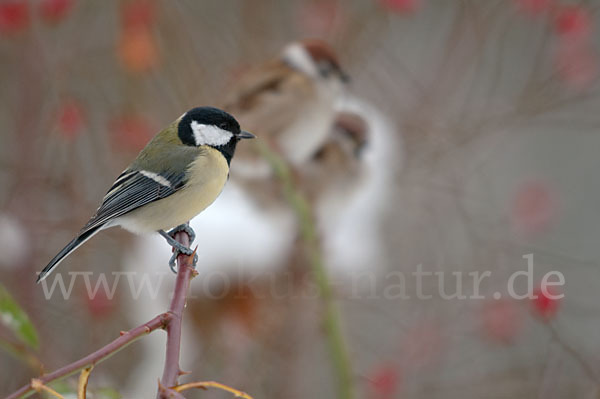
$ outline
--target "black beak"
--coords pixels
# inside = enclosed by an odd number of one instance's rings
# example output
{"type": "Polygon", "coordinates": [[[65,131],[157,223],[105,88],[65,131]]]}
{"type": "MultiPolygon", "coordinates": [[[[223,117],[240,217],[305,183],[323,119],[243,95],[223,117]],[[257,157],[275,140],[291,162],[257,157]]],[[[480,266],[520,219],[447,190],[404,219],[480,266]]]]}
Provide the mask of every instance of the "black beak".
{"type": "Polygon", "coordinates": [[[256,136],[249,132],[245,131],[241,131],[236,137],[239,139],[252,139],[256,138],[256,136]]]}

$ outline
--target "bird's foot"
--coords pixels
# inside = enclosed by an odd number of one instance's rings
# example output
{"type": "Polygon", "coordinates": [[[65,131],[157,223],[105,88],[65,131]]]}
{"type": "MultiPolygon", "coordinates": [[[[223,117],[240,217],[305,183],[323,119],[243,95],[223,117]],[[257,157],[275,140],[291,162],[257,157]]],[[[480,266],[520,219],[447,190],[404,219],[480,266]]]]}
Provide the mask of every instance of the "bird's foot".
{"type": "Polygon", "coordinates": [[[190,244],[195,240],[196,236],[195,232],[194,231],[189,225],[190,224],[185,223],[175,227],[167,233],[170,237],[175,238],[176,233],[181,232],[186,232],[189,236],[190,244]]]}
{"type": "Polygon", "coordinates": [[[187,247],[183,246],[180,247],[182,248],[177,248],[173,247],[173,253],[169,261],[169,266],[173,273],[177,274],[176,264],[176,260],[179,255],[182,254],[188,255],[188,256],[193,254],[194,255],[193,262],[194,269],[196,265],[198,260],[198,256],[194,251],[187,247]]]}
{"type": "Polygon", "coordinates": [[[184,231],[190,236],[190,243],[194,241],[195,235],[193,229],[186,224],[176,227],[167,233],[163,230],[158,231],[173,248],[173,254],[169,261],[169,266],[174,273],[177,274],[175,263],[177,258],[180,254],[184,254],[189,256],[194,254],[193,265],[195,268],[198,258],[198,257],[194,250],[190,248],[185,246],[174,239],[174,237],[177,232],[184,231]]]}

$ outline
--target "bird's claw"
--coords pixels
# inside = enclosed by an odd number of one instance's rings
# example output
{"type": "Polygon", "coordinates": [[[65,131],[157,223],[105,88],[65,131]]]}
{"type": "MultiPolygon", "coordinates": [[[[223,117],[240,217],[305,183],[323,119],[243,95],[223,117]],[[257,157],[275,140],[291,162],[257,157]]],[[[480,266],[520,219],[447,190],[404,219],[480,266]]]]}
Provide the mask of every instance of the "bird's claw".
{"type": "Polygon", "coordinates": [[[174,228],[167,233],[162,230],[158,231],[166,240],[173,248],[173,254],[169,261],[169,266],[174,273],[177,274],[177,270],[175,264],[177,257],[181,254],[190,256],[194,253],[193,266],[196,266],[197,261],[198,257],[193,250],[187,247],[175,240],[176,233],[183,231],[189,235],[190,245],[194,240],[196,235],[193,229],[187,224],[183,224],[174,228]]]}
{"type": "Polygon", "coordinates": [[[176,260],[177,258],[180,254],[184,254],[189,256],[193,254],[194,255],[193,262],[193,266],[195,267],[197,263],[198,259],[198,255],[194,253],[194,251],[182,245],[179,248],[173,247],[173,253],[169,261],[169,266],[173,272],[173,273],[177,274],[176,264],[176,260]]]}
{"type": "MultiPolygon", "coordinates": [[[[194,231],[189,225],[190,224],[185,223],[178,226],[177,226],[168,232],[167,234],[173,238],[175,238],[176,233],[181,232],[186,232],[189,236],[190,244],[195,240],[196,236],[195,232],[194,231]]],[[[191,255],[191,252],[190,254],[187,255],[191,255]]]]}

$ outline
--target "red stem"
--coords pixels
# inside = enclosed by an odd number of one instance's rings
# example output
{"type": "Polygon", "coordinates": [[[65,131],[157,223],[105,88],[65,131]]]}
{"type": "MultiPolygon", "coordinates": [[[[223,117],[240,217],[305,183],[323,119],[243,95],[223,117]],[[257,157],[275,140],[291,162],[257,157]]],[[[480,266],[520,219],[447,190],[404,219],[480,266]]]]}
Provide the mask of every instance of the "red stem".
{"type": "MultiPolygon", "coordinates": [[[[157,396],[158,399],[168,398],[169,388],[178,385],[178,378],[182,373],[179,365],[182,317],[187,298],[190,282],[194,274],[194,269],[192,264],[193,256],[181,255],[177,258],[178,272],[173,296],[168,313],[173,317],[166,328],[167,336],[166,355],[161,385],[168,388],[166,390],[159,389],[157,396]]],[[[189,247],[190,243],[188,233],[180,232],[176,234],[175,239],[183,245],[189,247]]]]}
{"type": "MultiPolygon", "coordinates": [[[[39,377],[38,380],[44,384],[70,375],[90,365],[95,365],[108,358],[121,349],[130,344],[139,338],[150,333],[155,330],[163,328],[169,325],[174,316],[170,313],[164,313],[157,316],[148,322],[122,334],[121,336],[102,348],[79,360],[63,367],[51,373],[39,377]]],[[[34,389],[29,384],[22,387],[17,391],[5,398],[7,399],[26,398],[34,393],[34,389]]]]}
{"type": "MultiPolygon", "coordinates": [[[[93,366],[108,358],[121,349],[138,339],[158,329],[165,329],[167,333],[166,358],[162,380],[159,385],[158,398],[184,398],[181,394],[168,388],[177,385],[178,378],[181,373],[179,366],[182,315],[191,279],[195,275],[192,263],[193,256],[180,255],[177,260],[179,266],[173,297],[168,312],[159,315],[148,322],[122,334],[119,338],[89,355],[79,360],[50,373],[36,379],[44,385],[55,380],[66,377],[88,366],[93,366]]],[[[18,399],[25,398],[36,392],[29,383],[4,399],[18,399]]],[[[175,239],[188,248],[190,244],[189,237],[186,232],[178,232],[175,239]]]]}

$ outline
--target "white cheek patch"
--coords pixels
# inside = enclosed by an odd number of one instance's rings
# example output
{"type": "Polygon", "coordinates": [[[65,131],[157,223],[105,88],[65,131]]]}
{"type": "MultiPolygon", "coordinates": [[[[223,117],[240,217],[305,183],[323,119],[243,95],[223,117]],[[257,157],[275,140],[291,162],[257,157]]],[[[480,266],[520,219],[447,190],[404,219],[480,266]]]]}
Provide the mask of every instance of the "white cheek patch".
{"type": "Polygon", "coordinates": [[[209,125],[201,124],[196,121],[192,121],[190,125],[194,135],[195,142],[197,146],[204,145],[219,146],[227,144],[234,135],[230,132],[213,125],[209,125]]]}

